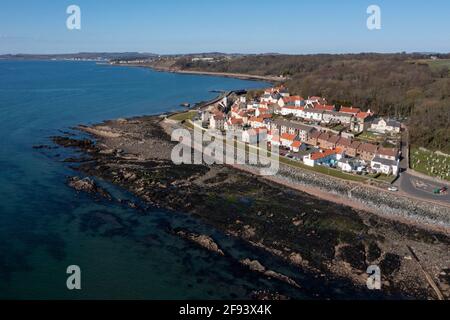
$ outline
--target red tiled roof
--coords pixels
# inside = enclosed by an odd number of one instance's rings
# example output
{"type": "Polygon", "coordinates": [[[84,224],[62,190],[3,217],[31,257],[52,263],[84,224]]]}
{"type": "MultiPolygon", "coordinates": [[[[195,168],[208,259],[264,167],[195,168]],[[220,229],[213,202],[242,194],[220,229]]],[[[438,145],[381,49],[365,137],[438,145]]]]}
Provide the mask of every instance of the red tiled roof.
{"type": "Polygon", "coordinates": [[[303,110],[306,108],[302,107],[300,107],[289,105],[291,106],[285,106],[281,108],[286,109],[299,110],[303,110]]]}
{"type": "Polygon", "coordinates": [[[264,122],[264,119],[263,118],[253,117],[249,119],[249,122],[260,122],[260,123],[264,122]]]}
{"type": "Polygon", "coordinates": [[[330,105],[326,105],[318,104],[316,105],[315,105],[314,109],[322,111],[333,111],[335,110],[335,106],[330,105]]]}
{"type": "Polygon", "coordinates": [[[248,134],[253,135],[257,135],[268,131],[264,128],[255,128],[257,129],[252,129],[248,130],[248,134]]]}
{"type": "Polygon", "coordinates": [[[300,96],[289,96],[291,97],[287,97],[283,98],[283,101],[286,103],[300,101],[305,100],[300,96]]]}
{"type": "Polygon", "coordinates": [[[372,113],[367,112],[359,112],[356,116],[357,118],[361,119],[365,119],[373,114],[370,114],[372,113]]]}
{"type": "Polygon", "coordinates": [[[293,148],[300,148],[300,147],[302,144],[302,142],[298,141],[294,141],[292,145],[293,148]]]}
{"type": "Polygon", "coordinates": [[[296,135],[292,135],[287,133],[285,133],[281,135],[281,139],[285,140],[294,141],[296,137],[296,135]]]}
{"type": "Polygon", "coordinates": [[[311,154],[311,159],[315,161],[316,160],[322,159],[325,158],[334,154],[336,154],[336,150],[330,149],[329,150],[325,150],[320,152],[318,152],[311,154]]]}
{"type": "Polygon", "coordinates": [[[232,118],[229,120],[229,123],[234,124],[232,125],[237,124],[242,124],[243,122],[243,120],[242,119],[232,118]]]}
{"type": "Polygon", "coordinates": [[[340,112],[344,113],[357,114],[361,112],[362,111],[358,108],[350,107],[341,107],[340,112]]]}

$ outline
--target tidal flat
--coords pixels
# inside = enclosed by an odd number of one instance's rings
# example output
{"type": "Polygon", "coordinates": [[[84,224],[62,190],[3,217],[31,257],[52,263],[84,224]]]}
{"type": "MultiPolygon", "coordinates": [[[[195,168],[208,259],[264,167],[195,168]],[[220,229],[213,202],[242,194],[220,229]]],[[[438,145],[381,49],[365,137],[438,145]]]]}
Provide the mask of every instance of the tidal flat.
{"type": "MultiPolygon", "coordinates": [[[[113,120],[89,127],[79,127],[80,130],[91,135],[93,139],[80,139],[70,136],[55,137],[54,142],[59,146],[79,149],[82,161],[73,161],[73,166],[83,175],[118,185],[132,192],[148,205],[176,212],[189,214],[229,236],[240,239],[253,246],[280,258],[294,268],[313,274],[324,283],[340,278],[368,297],[374,296],[366,288],[367,275],[366,270],[371,265],[379,265],[382,273],[382,290],[378,297],[386,298],[395,297],[425,299],[437,299],[440,294],[448,298],[450,293],[448,270],[450,239],[447,235],[394,221],[340,204],[322,200],[308,194],[294,190],[257,176],[222,165],[176,165],[169,159],[173,145],[169,133],[179,125],[163,116],[113,120]],[[427,278],[433,279],[431,284],[427,278]]],[[[278,279],[287,283],[291,280],[302,290],[302,282],[293,275],[288,277],[270,269],[266,277],[278,279]]],[[[263,261],[244,261],[239,261],[255,272],[267,272],[263,261]]],[[[218,247],[212,238],[200,244],[206,250],[218,247]]],[[[186,235],[190,230],[173,230],[177,234],[186,235]]],[[[189,239],[200,239],[201,235],[190,235],[189,239]]],[[[83,190],[95,192],[95,187],[83,190]]]]}

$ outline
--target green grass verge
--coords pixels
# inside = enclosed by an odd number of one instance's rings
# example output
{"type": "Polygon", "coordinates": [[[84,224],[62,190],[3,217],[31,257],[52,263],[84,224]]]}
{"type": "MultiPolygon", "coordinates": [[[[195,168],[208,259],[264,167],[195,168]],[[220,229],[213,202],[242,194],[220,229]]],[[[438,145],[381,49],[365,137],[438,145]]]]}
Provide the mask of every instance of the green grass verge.
{"type": "Polygon", "coordinates": [[[321,166],[310,167],[300,162],[281,157],[280,162],[296,167],[307,170],[323,174],[342,179],[347,180],[359,182],[364,182],[368,180],[370,178],[345,173],[339,170],[334,169],[332,168],[321,166]]]}
{"type": "Polygon", "coordinates": [[[197,113],[197,111],[187,111],[189,112],[179,113],[178,113],[168,118],[171,120],[178,121],[180,121],[180,122],[185,120],[192,119],[197,113]]]}
{"type": "Polygon", "coordinates": [[[431,151],[429,151],[419,148],[411,148],[410,157],[410,162],[411,168],[418,172],[434,177],[440,178],[444,180],[450,181],[450,157],[439,155],[431,151]]]}

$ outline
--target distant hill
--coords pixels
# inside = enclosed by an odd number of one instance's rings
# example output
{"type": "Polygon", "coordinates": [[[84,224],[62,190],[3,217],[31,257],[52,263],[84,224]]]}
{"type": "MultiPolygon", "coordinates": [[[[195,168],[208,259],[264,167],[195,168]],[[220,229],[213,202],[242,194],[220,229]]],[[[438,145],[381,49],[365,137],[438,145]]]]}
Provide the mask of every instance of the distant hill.
{"type": "Polygon", "coordinates": [[[12,54],[0,55],[0,59],[19,60],[50,60],[54,59],[58,60],[69,59],[94,60],[99,60],[132,59],[145,59],[154,57],[159,55],[151,53],[126,52],[116,53],[105,53],[97,52],[93,53],[87,52],[80,52],[82,53],[64,54],[12,54]]]}

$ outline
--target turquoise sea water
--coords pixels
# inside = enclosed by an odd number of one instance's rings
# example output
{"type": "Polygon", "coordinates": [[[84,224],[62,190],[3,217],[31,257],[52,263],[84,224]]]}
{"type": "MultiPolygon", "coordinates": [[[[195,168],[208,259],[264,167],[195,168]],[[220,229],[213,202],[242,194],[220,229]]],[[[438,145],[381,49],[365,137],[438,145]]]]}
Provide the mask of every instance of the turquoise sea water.
{"type": "MultiPolygon", "coordinates": [[[[143,213],[119,204],[97,201],[88,195],[78,194],[65,185],[66,177],[77,174],[61,161],[65,155],[63,150],[33,150],[34,145],[51,143],[49,137],[78,124],[96,123],[107,119],[157,113],[174,110],[183,102],[193,103],[213,98],[216,94],[209,91],[266,87],[264,83],[223,78],[160,73],[140,68],[111,67],[90,62],[0,61],[0,298],[19,299],[197,299],[248,298],[251,291],[268,288],[299,298],[315,298],[317,293],[331,297],[357,294],[344,283],[330,285],[315,281],[310,276],[284,267],[274,258],[256,251],[237,241],[229,239],[185,214],[153,210],[143,213]],[[235,258],[250,257],[264,259],[266,264],[295,277],[305,284],[305,290],[295,290],[246,271],[237,265],[234,259],[218,257],[168,233],[168,228],[187,227],[191,230],[211,234],[235,258]],[[82,291],[69,291],[66,287],[66,268],[70,265],[79,265],[82,271],[82,291]]],[[[118,198],[130,198],[129,194],[112,186],[105,186],[118,198]]]]}

